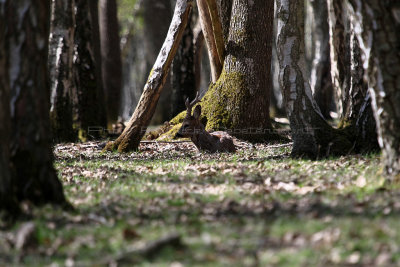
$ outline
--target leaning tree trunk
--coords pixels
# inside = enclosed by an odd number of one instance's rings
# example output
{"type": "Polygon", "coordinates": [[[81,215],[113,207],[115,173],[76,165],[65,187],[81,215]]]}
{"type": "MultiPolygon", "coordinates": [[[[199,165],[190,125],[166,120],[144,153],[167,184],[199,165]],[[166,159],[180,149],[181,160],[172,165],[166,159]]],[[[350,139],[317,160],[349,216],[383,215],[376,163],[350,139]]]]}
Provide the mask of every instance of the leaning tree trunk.
{"type": "Polygon", "coordinates": [[[110,124],[117,121],[120,109],[120,103],[122,83],[122,68],[118,20],[117,15],[117,5],[116,0],[100,0],[100,28],[102,68],[102,76],[106,102],[108,119],[108,123],[110,124]]]}
{"type": "Polygon", "coordinates": [[[47,65],[50,7],[50,0],[42,0],[34,2],[27,0],[16,1],[9,0],[1,2],[7,6],[8,19],[6,23],[8,27],[6,39],[10,46],[9,61],[11,96],[10,108],[12,123],[12,133],[10,158],[13,165],[13,183],[18,200],[28,200],[36,204],[50,203],[58,203],[65,204],[65,199],[60,181],[53,166],[53,154],[50,146],[49,121],[49,77],[47,65]]]}
{"type": "Polygon", "coordinates": [[[206,42],[208,49],[207,49],[209,57],[211,70],[211,78],[212,82],[216,82],[221,74],[222,70],[225,50],[224,46],[223,33],[223,27],[222,27],[218,12],[218,8],[216,0],[197,0],[197,5],[199,13],[199,17],[204,38],[206,42]]]}
{"type": "Polygon", "coordinates": [[[110,151],[117,147],[119,152],[123,152],[137,150],[140,142],[145,133],[156,108],[159,98],[167,77],[173,59],[178,48],[188,21],[188,18],[192,8],[193,2],[192,0],[178,0],[176,4],[174,15],[166,38],[144,88],[144,90],[137,106],[126,128],[116,141],[108,143],[105,149],[110,151]]]}
{"type": "Polygon", "coordinates": [[[207,129],[229,129],[233,135],[251,141],[258,141],[268,139],[271,128],[269,114],[269,100],[272,83],[270,74],[272,50],[271,43],[273,32],[274,2],[258,0],[252,2],[235,0],[232,7],[229,34],[223,71],[216,84],[212,86],[206,94],[202,102],[203,113],[207,118],[207,129]]]}
{"type": "Polygon", "coordinates": [[[293,142],[292,157],[307,157],[314,158],[346,153],[346,149],[350,150],[351,144],[347,139],[337,133],[336,130],[329,126],[322,115],[318,106],[313,98],[310,86],[305,73],[305,58],[304,51],[305,47],[304,40],[304,0],[277,0],[277,6],[278,30],[277,45],[280,68],[279,78],[286,110],[290,123],[293,142]]]}
{"type": "Polygon", "coordinates": [[[75,93],[75,105],[76,123],[79,129],[79,137],[84,140],[90,135],[96,137],[98,137],[102,130],[107,126],[106,119],[106,114],[103,95],[100,82],[98,75],[102,72],[95,69],[99,67],[97,60],[101,57],[96,57],[95,31],[93,29],[95,23],[98,23],[93,18],[93,9],[86,0],[75,0],[75,16],[76,20],[75,29],[75,57],[73,66],[74,80],[76,86],[75,93]]]}
{"type": "Polygon", "coordinates": [[[334,109],[334,95],[331,76],[330,56],[329,35],[329,25],[327,19],[328,15],[327,4],[325,0],[315,0],[311,2],[312,15],[313,19],[312,32],[314,47],[313,58],[310,82],[314,97],[321,111],[325,118],[331,118],[330,111],[334,109]]]}
{"type": "Polygon", "coordinates": [[[400,65],[400,56],[399,52],[400,42],[400,17],[399,15],[400,5],[397,1],[375,0],[357,1],[355,0],[351,2],[355,10],[355,19],[358,24],[359,33],[358,38],[364,53],[364,65],[366,68],[366,77],[372,98],[374,114],[376,119],[379,138],[379,143],[382,148],[386,174],[400,176],[400,65]]]}
{"type": "Polygon", "coordinates": [[[172,82],[172,95],[171,104],[172,116],[176,115],[180,112],[185,109],[184,99],[188,98],[193,99],[196,93],[196,81],[194,63],[194,36],[192,24],[192,15],[189,15],[188,22],[185,31],[183,35],[181,43],[178,49],[172,64],[171,78],[172,82]]]}
{"type": "Polygon", "coordinates": [[[71,1],[67,0],[52,0],[52,13],[49,56],[49,62],[51,85],[51,102],[50,115],[53,134],[53,139],[57,142],[73,142],[76,138],[73,128],[72,101],[72,92],[74,85],[72,71],[74,47],[74,28],[73,9],[71,1]]]}

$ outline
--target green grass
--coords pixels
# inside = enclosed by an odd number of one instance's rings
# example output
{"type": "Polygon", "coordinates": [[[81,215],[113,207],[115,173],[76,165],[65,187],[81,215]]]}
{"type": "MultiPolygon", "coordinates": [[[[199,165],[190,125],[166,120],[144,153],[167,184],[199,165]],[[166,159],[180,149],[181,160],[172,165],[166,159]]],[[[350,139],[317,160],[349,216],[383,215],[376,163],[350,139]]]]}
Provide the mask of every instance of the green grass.
{"type": "Polygon", "coordinates": [[[61,266],[72,262],[78,266],[105,266],[115,261],[122,266],[169,266],[173,263],[189,266],[338,266],[349,264],[395,266],[400,265],[400,192],[398,184],[386,184],[380,174],[379,155],[349,156],[316,161],[289,159],[290,147],[270,148],[264,144],[239,150],[236,154],[202,154],[186,147],[161,147],[123,155],[86,150],[73,150],[70,145],[56,151],[56,166],[68,200],[75,206],[75,211],[67,212],[48,206],[28,210],[32,216],[27,219],[35,224],[33,240],[20,250],[14,248],[10,239],[26,221],[20,221],[13,228],[0,231],[0,266],[9,265],[46,266],[55,263],[61,266]],[[181,246],[166,246],[153,255],[126,252],[141,247],[172,233],[178,233],[181,238],[181,246]]]}

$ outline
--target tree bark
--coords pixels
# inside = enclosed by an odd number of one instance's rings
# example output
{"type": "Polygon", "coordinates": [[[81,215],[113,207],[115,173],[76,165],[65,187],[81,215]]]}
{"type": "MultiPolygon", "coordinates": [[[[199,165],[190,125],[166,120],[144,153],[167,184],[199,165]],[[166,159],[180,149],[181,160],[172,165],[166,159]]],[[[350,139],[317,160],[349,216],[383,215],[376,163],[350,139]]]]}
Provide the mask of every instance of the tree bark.
{"type": "Polygon", "coordinates": [[[322,113],[326,119],[331,119],[330,113],[334,108],[334,94],[332,85],[330,61],[329,31],[329,25],[327,19],[328,15],[327,4],[325,0],[313,0],[311,3],[312,14],[310,14],[313,18],[312,32],[314,47],[310,83],[313,95],[322,113]]]}
{"type": "Polygon", "coordinates": [[[100,28],[102,68],[102,76],[106,102],[108,119],[109,124],[117,122],[120,109],[120,102],[122,83],[122,68],[118,20],[117,15],[117,7],[116,0],[100,0],[100,28]]]}
{"type": "Polygon", "coordinates": [[[357,28],[359,31],[357,36],[364,54],[364,60],[363,65],[366,70],[365,77],[368,82],[369,92],[371,93],[374,113],[377,124],[379,143],[382,149],[385,168],[386,173],[390,175],[399,176],[400,172],[400,62],[400,56],[398,52],[400,45],[400,3],[393,1],[365,0],[367,1],[352,0],[351,2],[355,12],[354,20],[358,23],[357,28]]]}
{"type": "Polygon", "coordinates": [[[176,116],[180,112],[185,109],[184,99],[189,98],[194,99],[196,92],[196,84],[194,62],[194,35],[192,25],[192,12],[189,16],[187,25],[184,33],[182,39],[181,43],[178,49],[172,64],[171,78],[172,82],[172,89],[173,91],[171,104],[172,116],[176,116]]]}
{"type": "Polygon", "coordinates": [[[84,0],[75,0],[76,15],[75,34],[75,57],[73,66],[74,77],[74,81],[76,85],[75,98],[76,103],[75,106],[77,116],[76,120],[79,130],[79,136],[82,140],[86,140],[88,136],[98,137],[103,129],[107,126],[106,119],[106,115],[103,94],[99,76],[101,70],[95,69],[101,67],[96,60],[96,44],[95,31],[97,22],[93,19],[97,16],[93,13],[94,7],[90,8],[89,2],[84,0]]]}
{"type": "Polygon", "coordinates": [[[304,40],[304,1],[300,0],[277,0],[278,35],[277,40],[278,55],[280,66],[279,78],[286,110],[290,123],[293,142],[292,157],[304,157],[315,158],[346,153],[346,149],[349,151],[352,145],[347,139],[327,124],[318,106],[313,98],[310,86],[304,70],[306,65],[304,51],[305,47],[304,40]]]}
{"type": "Polygon", "coordinates": [[[53,154],[50,146],[49,121],[49,77],[47,65],[50,10],[50,0],[35,1],[34,5],[31,1],[25,0],[16,1],[6,0],[1,3],[9,6],[6,11],[8,29],[6,39],[9,43],[9,72],[11,93],[10,112],[12,123],[12,132],[10,158],[13,165],[13,184],[18,200],[29,200],[35,204],[54,203],[62,204],[66,203],[61,184],[53,166],[53,154]]]}
{"type": "MultiPolygon", "coordinates": [[[[10,152],[9,150],[10,146],[11,132],[10,109],[9,104],[10,100],[9,91],[10,93],[9,74],[9,46],[8,39],[6,42],[6,37],[9,32],[8,31],[7,23],[0,23],[0,102],[0,120],[1,124],[0,131],[0,210],[6,210],[10,212],[18,210],[16,203],[15,194],[13,191],[10,167],[11,167],[10,160],[10,152]]],[[[9,19],[5,11],[9,9],[9,1],[7,1],[0,3],[0,21],[5,22],[9,19]]]]}
{"type": "Polygon", "coordinates": [[[203,114],[208,118],[207,129],[227,129],[235,136],[252,141],[260,141],[271,137],[270,133],[271,127],[269,115],[269,100],[272,84],[270,72],[271,66],[273,25],[274,9],[273,1],[241,1],[235,0],[233,3],[230,23],[229,37],[227,43],[226,56],[222,73],[215,85],[211,87],[204,97],[202,106],[203,114]]]}
{"type": "Polygon", "coordinates": [[[51,106],[50,110],[51,126],[53,134],[53,139],[57,142],[71,142],[76,139],[76,135],[73,129],[72,98],[72,93],[74,85],[72,72],[74,44],[74,17],[72,3],[67,0],[52,0],[52,14],[49,53],[49,62],[51,85],[51,106]]]}
{"type": "Polygon", "coordinates": [[[96,83],[98,92],[99,113],[98,115],[104,127],[107,127],[107,109],[104,90],[102,74],[102,67],[101,42],[100,37],[99,14],[99,0],[92,0],[88,1],[89,7],[89,13],[92,29],[92,37],[91,42],[93,50],[94,58],[96,83]]]}
{"type": "Polygon", "coordinates": [[[329,28],[330,40],[331,70],[332,82],[335,93],[338,114],[342,117],[350,105],[349,100],[344,92],[348,91],[350,86],[350,51],[351,49],[349,43],[350,38],[349,29],[349,22],[346,5],[345,1],[339,0],[328,0],[329,28]]]}
{"type": "Polygon", "coordinates": [[[225,50],[228,42],[229,34],[230,24],[232,9],[233,0],[216,0],[219,13],[220,20],[222,25],[223,38],[225,47],[225,50]]]}
{"type": "Polygon", "coordinates": [[[348,1],[329,0],[330,10],[329,15],[330,21],[330,36],[333,83],[339,99],[341,110],[341,120],[339,127],[348,132],[352,137],[355,152],[369,152],[378,150],[376,130],[376,125],[372,113],[370,98],[366,84],[363,78],[364,71],[361,60],[361,49],[358,41],[355,36],[356,27],[353,20],[354,15],[352,11],[349,7],[348,1]]]}
{"type": "Polygon", "coordinates": [[[127,126],[124,131],[115,142],[108,143],[105,149],[108,150],[112,150],[118,147],[118,151],[121,152],[137,150],[141,139],[144,135],[153,115],[162,90],[173,59],[178,48],[184,32],[193,3],[191,0],[178,0],[176,5],[174,15],[169,30],[168,34],[162,47],[146,84],[140,100],[127,126]]]}

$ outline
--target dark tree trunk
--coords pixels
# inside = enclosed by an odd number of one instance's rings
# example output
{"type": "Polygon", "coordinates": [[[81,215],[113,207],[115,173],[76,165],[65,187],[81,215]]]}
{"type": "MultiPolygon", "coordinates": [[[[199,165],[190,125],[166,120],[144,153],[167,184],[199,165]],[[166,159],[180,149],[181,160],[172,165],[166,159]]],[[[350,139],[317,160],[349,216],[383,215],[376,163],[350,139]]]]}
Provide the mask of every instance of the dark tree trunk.
{"type": "Polygon", "coordinates": [[[271,127],[269,113],[269,105],[270,89],[272,85],[270,72],[271,68],[272,45],[274,6],[273,1],[255,1],[251,2],[234,0],[231,13],[230,27],[224,67],[221,76],[213,87],[209,89],[202,102],[203,114],[207,116],[207,129],[229,129],[233,135],[251,141],[257,141],[269,139],[271,127]]]}
{"type": "Polygon", "coordinates": [[[110,124],[117,121],[120,109],[120,103],[122,83],[122,68],[118,20],[117,15],[117,7],[116,0],[100,0],[100,28],[101,32],[100,36],[101,38],[102,72],[103,83],[107,107],[108,123],[110,124]]]}
{"type": "Polygon", "coordinates": [[[344,92],[348,91],[350,86],[350,46],[349,42],[350,38],[349,29],[349,21],[345,1],[339,0],[328,0],[329,27],[330,39],[331,70],[332,82],[336,98],[337,110],[338,114],[342,117],[346,110],[350,105],[349,100],[344,92]]]}
{"type": "Polygon", "coordinates": [[[223,38],[225,46],[226,47],[228,42],[230,25],[232,6],[233,0],[216,0],[218,8],[219,14],[220,19],[221,19],[223,34],[223,38]]]}
{"type": "Polygon", "coordinates": [[[332,85],[330,61],[329,31],[329,26],[327,18],[328,14],[327,4],[325,0],[315,0],[311,1],[312,13],[313,21],[312,32],[314,47],[310,82],[314,97],[322,113],[326,119],[331,119],[330,113],[334,108],[334,93],[332,85]]]}
{"type": "Polygon", "coordinates": [[[371,101],[371,97],[366,80],[364,80],[364,71],[362,59],[362,53],[360,45],[355,33],[356,27],[354,19],[355,14],[346,2],[347,11],[350,21],[350,58],[350,80],[348,89],[344,93],[344,99],[347,99],[347,105],[342,105],[346,107],[339,127],[348,130],[353,137],[354,135],[354,145],[355,151],[365,153],[379,150],[378,138],[377,136],[375,119],[373,113],[371,101]]]}
{"type": "Polygon", "coordinates": [[[280,82],[284,101],[291,128],[293,142],[292,157],[307,157],[314,158],[345,153],[351,149],[352,144],[327,124],[318,106],[313,98],[310,86],[304,70],[306,65],[304,51],[305,47],[304,40],[304,0],[277,0],[278,35],[277,40],[278,55],[280,66],[280,82]]]}
{"type": "MultiPolygon", "coordinates": [[[[0,23],[0,99],[0,120],[1,124],[0,131],[0,211],[5,210],[17,213],[15,193],[13,191],[10,168],[11,167],[10,160],[10,150],[9,152],[11,135],[10,110],[9,104],[10,100],[9,91],[10,93],[9,74],[9,44],[6,38],[9,33],[8,30],[7,23],[0,23]]],[[[7,22],[9,18],[5,12],[10,9],[9,5],[10,1],[0,3],[0,21],[7,22]]]]}
{"type": "Polygon", "coordinates": [[[96,48],[99,44],[95,42],[98,40],[95,36],[97,20],[95,20],[96,16],[93,11],[95,8],[90,8],[89,1],[81,0],[75,0],[76,15],[75,36],[75,45],[76,49],[74,57],[74,81],[76,85],[76,90],[75,94],[76,100],[76,105],[77,123],[79,130],[79,137],[84,140],[89,136],[99,137],[103,128],[107,126],[106,119],[106,115],[103,95],[101,83],[99,77],[101,71],[99,63],[96,59],[101,59],[95,55],[99,53],[96,48]]]}
{"type": "Polygon", "coordinates": [[[329,0],[328,2],[330,7],[329,18],[331,28],[330,33],[331,54],[333,82],[336,91],[340,96],[339,100],[341,109],[341,121],[338,127],[347,131],[352,138],[353,145],[356,152],[368,152],[378,150],[375,119],[373,118],[370,97],[367,86],[363,78],[364,72],[363,65],[361,61],[361,49],[358,41],[354,34],[356,30],[353,19],[355,15],[349,7],[348,1],[329,0]]]}
{"type": "Polygon", "coordinates": [[[10,156],[13,167],[12,179],[18,200],[28,200],[36,204],[51,203],[65,204],[65,199],[60,181],[53,166],[53,156],[50,145],[49,124],[49,77],[47,65],[50,10],[50,0],[41,0],[34,3],[28,0],[12,1],[3,1],[2,5],[9,6],[6,10],[7,17],[6,24],[8,28],[6,39],[9,43],[11,53],[9,53],[11,98],[10,106],[12,125],[12,132],[10,156]]]}
{"type": "Polygon", "coordinates": [[[53,134],[53,139],[57,142],[70,142],[76,140],[76,135],[73,129],[72,100],[72,93],[74,85],[72,71],[74,44],[73,38],[74,34],[74,15],[71,1],[65,0],[52,0],[52,14],[49,57],[49,63],[51,83],[51,104],[50,115],[53,134]]]}
{"type": "Polygon", "coordinates": [[[382,149],[386,173],[390,175],[400,175],[400,63],[400,56],[399,52],[400,46],[400,4],[396,1],[380,0],[352,1],[351,2],[355,10],[354,18],[360,31],[358,38],[364,53],[364,65],[367,69],[365,74],[372,97],[374,114],[376,119],[379,139],[379,143],[382,149]]]}
{"type": "Polygon", "coordinates": [[[88,1],[89,5],[89,14],[92,27],[92,40],[91,42],[94,54],[94,59],[96,78],[96,82],[98,90],[99,109],[99,113],[98,115],[100,119],[103,123],[106,128],[107,124],[107,108],[105,98],[103,82],[102,73],[102,58],[100,34],[99,19],[99,0],[92,0],[88,1]]]}
{"type": "Polygon", "coordinates": [[[176,115],[180,112],[185,109],[185,104],[184,99],[189,98],[194,99],[196,92],[196,84],[194,64],[194,44],[193,39],[194,37],[192,23],[192,15],[189,15],[188,22],[180,45],[175,56],[172,66],[171,76],[172,82],[172,91],[173,91],[171,104],[172,116],[176,115]]]}

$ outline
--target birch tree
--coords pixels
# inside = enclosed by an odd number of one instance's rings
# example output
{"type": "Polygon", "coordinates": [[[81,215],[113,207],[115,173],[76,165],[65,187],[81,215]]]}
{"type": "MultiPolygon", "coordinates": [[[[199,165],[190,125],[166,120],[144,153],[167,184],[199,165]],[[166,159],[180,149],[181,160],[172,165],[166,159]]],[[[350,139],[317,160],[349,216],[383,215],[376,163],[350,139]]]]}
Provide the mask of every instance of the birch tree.
{"type": "Polygon", "coordinates": [[[350,1],[355,11],[354,17],[356,25],[357,37],[363,52],[363,64],[365,71],[364,76],[368,83],[369,91],[372,97],[373,108],[378,130],[379,144],[383,153],[383,159],[386,173],[395,176],[400,174],[400,56],[399,52],[400,42],[400,3],[386,0],[382,1],[376,0],[371,0],[361,1],[356,0],[350,1]]]}
{"type": "Polygon", "coordinates": [[[292,157],[306,157],[313,158],[324,157],[330,155],[340,154],[351,149],[352,144],[342,135],[337,130],[332,128],[325,120],[318,106],[313,98],[308,79],[305,73],[306,64],[304,52],[305,48],[304,37],[304,1],[300,0],[277,0],[277,7],[278,31],[277,42],[278,56],[280,68],[279,79],[287,114],[289,120],[292,133],[293,144],[292,153],[292,157]]]}
{"type": "Polygon", "coordinates": [[[76,140],[76,135],[73,126],[73,120],[72,107],[73,103],[72,94],[75,84],[72,70],[74,50],[74,20],[73,5],[71,1],[67,0],[52,0],[52,9],[49,51],[49,64],[51,84],[51,105],[50,112],[51,124],[53,132],[53,138],[58,142],[66,142],[76,140]]]}
{"type": "Polygon", "coordinates": [[[35,204],[54,203],[65,205],[66,203],[61,184],[53,166],[53,156],[50,144],[49,119],[49,77],[47,65],[50,7],[50,0],[41,0],[33,3],[27,0],[16,1],[6,0],[0,3],[0,15],[6,26],[6,31],[1,33],[5,37],[0,39],[2,52],[7,58],[1,57],[2,78],[8,70],[9,79],[1,79],[2,86],[2,104],[0,113],[4,118],[4,132],[7,140],[7,129],[10,129],[7,125],[7,104],[3,102],[9,99],[10,103],[11,130],[12,134],[9,144],[1,147],[2,155],[1,164],[5,165],[5,170],[10,169],[10,164],[6,165],[7,155],[6,148],[9,147],[9,156],[12,167],[10,183],[7,183],[7,175],[1,178],[0,193],[6,188],[9,195],[19,201],[28,200],[35,204]],[[7,88],[10,88],[10,95],[7,99],[7,88]]]}

